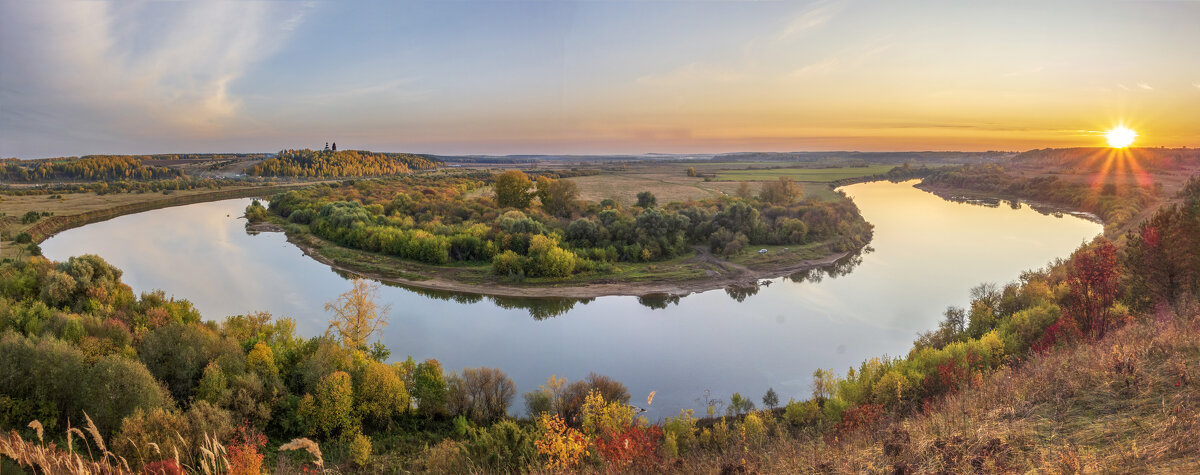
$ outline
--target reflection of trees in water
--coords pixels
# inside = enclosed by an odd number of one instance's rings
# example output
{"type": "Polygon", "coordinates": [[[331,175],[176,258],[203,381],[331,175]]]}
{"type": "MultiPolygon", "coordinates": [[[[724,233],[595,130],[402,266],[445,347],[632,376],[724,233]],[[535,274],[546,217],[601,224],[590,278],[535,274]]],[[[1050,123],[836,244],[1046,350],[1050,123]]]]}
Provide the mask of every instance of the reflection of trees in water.
{"type": "Polygon", "coordinates": [[[750,284],[740,284],[727,286],[724,291],[733,299],[740,303],[745,301],[745,299],[758,293],[760,286],[756,283],[752,283],[750,284]]]}
{"type": "Polygon", "coordinates": [[[383,284],[392,287],[401,288],[412,292],[422,296],[445,301],[451,301],[462,304],[467,304],[478,303],[484,299],[484,295],[443,290],[428,289],[409,286],[392,282],[383,282],[383,284]]]}
{"type": "MultiPolygon", "coordinates": [[[[568,312],[580,303],[586,304],[596,299],[592,298],[583,299],[560,297],[516,297],[488,296],[479,294],[419,288],[392,282],[381,282],[390,287],[402,288],[425,297],[463,304],[473,304],[488,299],[503,309],[524,309],[537,321],[559,316],[568,312]]],[[[792,274],[786,278],[794,282],[821,282],[825,277],[834,278],[847,275],[862,262],[862,255],[873,250],[870,246],[866,246],[826,266],[808,269],[792,274]]],[[[639,304],[651,309],[664,309],[680,303],[682,296],[665,293],[655,293],[637,297],[639,304]]],[[[732,298],[740,303],[759,292],[761,285],[757,282],[727,286],[724,290],[732,298]]],[[[353,279],[359,277],[353,274],[335,270],[337,274],[347,279],[353,279]]]]}
{"type": "MultiPolygon", "coordinates": [[[[1065,213],[1069,213],[1070,211],[1058,206],[1036,203],[1024,202],[1018,199],[988,198],[990,197],[971,197],[943,192],[926,190],[935,195],[947,201],[956,203],[995,208],[1005,205],[1009,206],[1012,210],[1021,210],[1026,204],[1031,209],[1043,215],[1061,218],[1065,213]]],[[[1085,214],[1075,213],[1070,213],[1085,218],[1095,221],[1095,219],[1085,214]]]]}
{"type": "Polygon", "coordinates": [[[655,293],[638,297],[638,302],[642,305],[651,309],[665,309],[671,304],[679,305],[680,300],[680,296],[664,293],[655,293]]]}
{"type": "MultiPolygon", "coordinates": [[[[594,298],[583,299],[555,297],[534,298],[530,297],[514,297],[488,296],[480,294],[420,288],[392,282],[382,282],[386,285],[407,290],[422,296],[462,304],[471,304],[481,302],[486,298],[491,300],[498,306],[505,309],[526,309],[535,320],[543,320],[561,315],[571,310],[578,303],[586,304],[594,300],[594,298]]],[[[349,279],[356,278],[353,274],[338,271],[339,276],[349,279]]]]}
{"type": "Polygon", "coordinates": [[[845,256],[826,266],[812,268],[800,271],[792,274],[787,277],[790,281],[798,283],[808,282],[817,283],[821,282],[825,277],[836,278],[850,274],[856,267],[862,263],[863,255],[874,251],[870,246],[866,246],[854,252],[845,256]]]}
{"type": "Polygon", "coordinates": [[[581,299],[574,298],[546,297],[534,298],[493,296],[489,297],[497,306],[507,309],[526,309],[535,320],[543,320],[561,315],[571,310],[578,303],[586,304],[596,299],[593,298],[581,299]]]}

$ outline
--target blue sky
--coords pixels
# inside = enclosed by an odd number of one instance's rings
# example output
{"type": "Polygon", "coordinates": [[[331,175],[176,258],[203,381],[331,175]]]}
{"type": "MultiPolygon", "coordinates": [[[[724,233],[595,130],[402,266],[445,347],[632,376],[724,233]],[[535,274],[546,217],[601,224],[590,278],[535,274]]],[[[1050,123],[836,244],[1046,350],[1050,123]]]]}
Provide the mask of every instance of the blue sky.
{"type": "Polygon", "coordinates": [[[334,140],[343,148],[440,153],[623,153],[764,150],[989,150],[1101,144],[1100,133],[1119,122],[1140,130],[1140,145],[1200,146],[1200,2],[897,2],[893,1],[745,2],[690,1],[386,2],[77,2],[0,0],[0,156],[36,157],[107,153],[262,151],[319,146],[334,140]]]}

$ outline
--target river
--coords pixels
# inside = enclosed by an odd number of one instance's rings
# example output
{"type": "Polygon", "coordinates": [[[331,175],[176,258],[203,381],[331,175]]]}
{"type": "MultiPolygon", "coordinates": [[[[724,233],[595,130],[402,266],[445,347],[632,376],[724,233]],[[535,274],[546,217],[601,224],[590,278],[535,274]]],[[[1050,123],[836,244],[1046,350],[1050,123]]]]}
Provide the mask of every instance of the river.
{"type": "MultiPolygon", "coordinates": [[[[966,306],[970,287],[986,282],[1001,284],[1015,280],[1023,270],[1040,268],[1103,231],[1099,223],[1068,214],[1044,214],[1022,205],[983,206],[948,201],[904,183],[875,182],[842,187],[875,227],[870,249],[833,271],[776,279],[754,292],[708,291],[673,300],[603,297],[583,301],[557,300],[527,301],[429,293],[384,286],[380,303],[391,305],[389,323],[381,338],[397,358],[438,359],[448,371],[480,366],[498,367],[512,377],[520,392],[530,391],[552,374],[577,381],[593,370],[627,384],[635,404],[644,405],[648,392],[657,391],[649,416],[652,420],[676,414],[681,407],[699,407],[698,399],[706,393],[726,401],[735,390],[757,402],[771,386],[783,401],[808,398],[813,370],[832,367],[839,373],[869,357],[905,354],[917,333],[935,327],[947,305],[966,306]]],[[[65,231],[41,244],[45,255],[54,260],[94,252],[125,271],[123,278],[137,293],[161,288],[170,295],[191,300],[208,320],[263,310],[295,319],[298,333],[311,337],[326,330],[328,316],[322,305],[350,288],[349,280],[305,255],[280,233],[247,234],[241,214],[249,199],[235,199],[141,212],[65,231]]],[[[511,412],[523,411],[519,395],[511,412]]]]}

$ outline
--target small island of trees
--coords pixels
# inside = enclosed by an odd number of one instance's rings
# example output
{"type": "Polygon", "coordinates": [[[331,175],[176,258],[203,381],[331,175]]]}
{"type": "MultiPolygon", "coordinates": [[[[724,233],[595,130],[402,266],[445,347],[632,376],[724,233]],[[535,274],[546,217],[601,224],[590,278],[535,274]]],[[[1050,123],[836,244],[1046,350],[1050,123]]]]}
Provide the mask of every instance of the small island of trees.
{"type": "Polygon", "coordinates": [[[460,263],[489,266],[494,274],[518,279],[526,277],[565,277],[580,273],[607,274],[618,264],[663,261],[694,253],[693,245],[727,257],[739,254],[752,245],[799,245],[823,243],[831,254],[859,248],[870,239],[871,229],[850,200],[819,201],[802,199],[800,188],[786,178],[765,184],[757,196],[742,198],[728,196],[705,200],[659,204],[651,191],[641,193],[633,207],[608,199],[596,203],[578,199],[579,189],[570,179],[541,175],[535,179],[516,169],[494,175],[482,174],[411,176],[323,185],[278,194],[270,199],[270,211],[293,232],[308,232],[339,245],[433,265],[460,263]],[[492,192],[479,192],[490,184],[492,192]]]}

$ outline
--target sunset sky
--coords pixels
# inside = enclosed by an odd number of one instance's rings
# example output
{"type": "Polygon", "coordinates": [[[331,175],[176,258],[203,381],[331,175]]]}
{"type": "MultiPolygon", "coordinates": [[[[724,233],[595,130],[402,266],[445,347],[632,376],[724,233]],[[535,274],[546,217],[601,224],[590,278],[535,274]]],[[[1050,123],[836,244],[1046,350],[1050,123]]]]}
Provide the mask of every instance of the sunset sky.
{"type": "Polygon", "coordinates": [[[76,2],[0,0],[0,156],[27,158],[105,153],[266,152],[338,142],[340,148],[456,154],[567,153],[666,153],[825,150],[1011,150],[1104,144],[1103,131],[1123,122],[1140,133],[1136,146],[1200,146],[1200,1],[1055,2],[791,1],[284,2],[76,2]]]}

